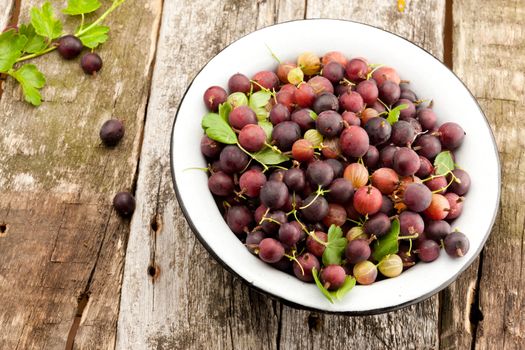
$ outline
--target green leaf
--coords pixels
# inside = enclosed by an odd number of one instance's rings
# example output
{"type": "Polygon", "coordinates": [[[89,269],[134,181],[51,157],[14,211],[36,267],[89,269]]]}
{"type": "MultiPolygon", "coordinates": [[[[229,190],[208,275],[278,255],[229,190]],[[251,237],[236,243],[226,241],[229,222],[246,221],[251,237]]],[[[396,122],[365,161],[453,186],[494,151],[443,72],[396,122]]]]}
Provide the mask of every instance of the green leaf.
{"type": "Polygon", "coordinates": [[[258,121],[264,121],[268,119],[269,113],[264,106],[260,108],[254,109],[254,111],[256,114],[258,121]]]}
{"type": "Polygon", "coordinates": [[[42,8],[35,7],[31,9],[31,23],[35,29],[36,33],[47,38],[52,39],[58,38],[62,33],[62,24],[59,20],[54,17],[53,8],[49,2],[45,2],[42,6],[42,8]]]}
{"type": "Polygon", "coordinates": [[[281,153],[280,153],[269,147],[265,147],[265,148],[258,152],[252,154],[253,158],[259,162],[266,165],[272,165],[279,164],[288,160],[289,160],[289,157],[281,153]]]}
{"type": "Polygon", "coordinates": [[[311,110],[309,113],[311,118],[315,121],[316,119],[317,121],[318,116],[315,112],[311,110]]]}
{"type": "Polygon", "coordinates": [[[39,91],[45,84],[45,78],[43,74],[39,71],[35,65],[31,64],[25,64],[17,70],[8,73],[17,80],[21,84],[24,95],[26,101],[34,105],[35,106],[39,106],[41,103],[41,95],[39,91]]]}
{"type": "Polygon", "coordinates": [[[228,122],[228,118],[230,111],[231,113],[232,108],[231,104],[228,102],[226,102],[219,105],[219,109],[218,109],[220,117],[225,121],[228,122]]]}
{"type": "Polygon", "coordinates": [[[333,304],[335,299],[340,300],[356,285],[356,281],[354,277],[350,276],[346,276],[345,280],[341,287],[335,291],[329,291],[324,287],[320,281],[317,270],[313,267],[312,273],[314,280],[318,288],[329,301],[333,304]]]}
{"type": "Polygon", "coordinates": [[[314,266],[314,268],[312,270],[312,274],[316,284],[319,289],[328,300],[333,304],[334,302],[332,295],[322,284],[319,279],[317,271],[314,266]]]}
{"type": "Polygon", "coordinates": [[[392,125],[399,120],[399,117],[401,110],[408,108],[408,105],[404,104],[402,104],[390,110],[388,113],[387,121],[392,125]]]}
{"type": "Polygon", "coordinates": [[[262,120],[264,121],[259,121],[258,124],[265,132],[266,136],[266,142],[271,142],[273,128],[273,124],[270,122],[266,120],[262,120]]]}
{"type": "Polygon", "coordinates": [[[17,59],[22,56],[23,49],[27,42],[27,38],[23,35],[19,35],[15,30],[9,30],[5,32],[0,34],[0,72],[8,72],[15,64],[17,59]]]}
{"type": "Polygon", "coordinates": [[[328,232],[328,242],[341,238],[343,236],[343,232],[341,228],[340,227],[333,224],[332,224],[329,229],[328,232]]]}
{"type": "Polygon", "coordinates": [[[455,164],[450,151],[441,151],[436,157],[434,161],[435,173],[437,175],[445,175],[451,171],[455,169],[455,164]]]}
{"type": "Polygon", "coordinates": [[[61,11],[69,15],[77,15],[90,13],[95,11],[100,8],[101,4],[98,0],[68,0],[67,7],[61,11]]]}
{"type": "Polygon", "coordinates": [[[45,38],[37,34],[32,24],[28,23],[29,24],[21,24],[19,28],[19,35],[23,35],[27,38],[27,42],[24,47],[22,51],[29,53],[36,53],[41,51],[45,49],[47,45],[45,38]]]}
{"type": "Polygon", "coordinates": [[[328,234],[327,241],[327,245],[322,256],[322,261],[325,266],[334,264],[339,266],[341,263],[341,258],[342,254],[346,247],[347,243],[347,239],[343,237],[343,232],[341,228],[337,226],[332,224],[329,229],[328,234]]]}
{"type": "Polygon", "coordinates": [[[355,278],[351,276],[347,276],[343,284],[339,289],[333,292],[329,292],[333,295],[335,295],[335,298],[339,300],[343,298],[356,284],[356,280],[355,278]]]}
{"type": "Polygon", "coordinates": [[[237,138],[235,133],[228,123],[217,114],[215,113],[209,113],[204,116],[201,124],[207,135],[207,136],[216,141],[226,144],[237,144],[237,138]]]}
{"type": "Polygon", "coordinates": [[[397,253],[399,248],[398,239],[400,232],[400,226],[399,219],[395,218],[392,222],[390,231],[384,236],[375,241],[372,256],[376,261],[381,261],[384,257],[388,255],[397,253]]]}
{"type": "Polygon", "coordinates": [[[251,95],[249,101],[249,105],[255,112],[255,110],[266,106],[272,96],[270,92],[268,91],[261,91],[263,90],[256,92],[251,95]]]}
{"type": "Polygon", "coordinates": [[[88,30],[82,33],[79,37],[83,45],[87,47],[92,49],[96,48],[100,44],[106,42],[108,38],[109,27],[101,25],[97,25],[92,27],[88,30]]]}
{"type": "Polygon", "coordinates": [[[340,265],[342,261],[342,255],[346,247],[348,242],[346,238],[342,237],[329,242],[324,251],[322,257],[323,264],[326,266],[329,265],[340,265]]]}

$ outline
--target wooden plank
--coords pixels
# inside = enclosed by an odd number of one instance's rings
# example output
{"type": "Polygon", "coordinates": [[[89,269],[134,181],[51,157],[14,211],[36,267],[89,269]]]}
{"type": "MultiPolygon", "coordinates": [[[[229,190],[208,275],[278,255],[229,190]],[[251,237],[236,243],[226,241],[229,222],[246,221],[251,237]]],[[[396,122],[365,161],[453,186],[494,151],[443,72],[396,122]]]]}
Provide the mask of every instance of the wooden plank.
{"type": "MultiPolygon", "coordinates": [[[[424,302],[392,313],[366,317],[350,317],[326,315],[297,310],[284,306],[282,313],[280,343],[282,349],[336,349],[354,347],[361,349],[434,349],[438,347],[438,296],[434,297],[424,302]]],[[[443,55],[443,36],[445,1],[429,1],[407,2],[407,7],[404,13],[397,12],[395,1],[374,2],[374,6],[357,1],[341,7],[341,1],[308,1],[307,18],[327,17],[351,19],[380,27],[400,35],[423,47],[441,59],[443,55]]]]}
{"type": "MultiPolygon", "coordinates": [[[[143,2],[128,2],[107,19],[112,29],[110,41],[97,50],[104,60],[104,67],[98,76],[92,77],[83,74],[78,61],[63,61],[55,52],[33,61],[47,76],[47,85],[43,90],[44,103],[37,109],[23,102],[19,87],[8,79],[0,104],[0,227],[0,299],[2,303],[0,310],[0,349],[64,349],[69,334],[76,348],[113,348],[115,340],[119,295],[125,249],[129,227],[127,222],[118,218],[112,210],[111,201],[115,192],[132,188],[137,165],[152,63],[155,49],[161,1],[151,1],[148,5],[143,2]],[[114,149],[103,148],[97,135],[101,124],[110,117],[123,119],[127,132],[121,144],[114,149]],[[141,25],[130,26],[130,18],[141,25]]],[[[31,7],[43,3],[38,0],[22,1],[21,19],[26,22],[31,7]]],[[[72,30],[75,23],[68,21],[65,30],[72,30]]]]}
{"type": "Polygon", "coordinates": [[[454,69],[479,100],[495,134],[500,155],[502,172],[502,193],[499,217],[482,255],[479,271],[480,279],[473,297],[471,324],[476,349],[525,349],[525,295],[524,291],[525,259],[525,209],[523,205],[525,173],[525,153],[523,149],[525,134],[520,118],[525,112],[525,56],[523,22],[525,15],[525,3],[520,0],[505,1],[501,0],[488,2],[480,8],[474,0],[454,1],[453,13],[454,25],[454,40],[453,61],[454,69]]]}
{"type": "Polygon", "coordinates": [[[117,349],[277,349],[277,342],[280,305],[270,299],[256,293],[234,278],[212,259],[191,232],[174,197],[169,164],[169,143],[172,123],[180,99],[191,79],[205,63],[223,47],[235,39],[260,27],[272,24],[276,19],[286,20],[304,12],[304,2],[248,1],[186,1],[165,1],[151,97],[149,102],[137,188],[137,197],[141,198],[132,224],[127,252],[117,338],[117,349]],[[148,274],[148,266],[158,267],[153,277],[148,274]]]}
{"type": "Polygon", "coordinates": [[[3,30],[6,25],[9,24],[15,5],[15,0],[3,0],[0,4],[0,30],[3,30]]]}

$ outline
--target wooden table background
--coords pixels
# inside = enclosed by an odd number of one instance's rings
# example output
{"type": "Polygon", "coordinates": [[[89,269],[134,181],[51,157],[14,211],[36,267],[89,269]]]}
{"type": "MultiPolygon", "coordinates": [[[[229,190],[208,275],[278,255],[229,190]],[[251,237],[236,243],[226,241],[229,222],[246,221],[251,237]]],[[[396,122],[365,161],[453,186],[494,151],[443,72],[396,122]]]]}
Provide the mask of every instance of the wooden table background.
{"type": "MultiPolygon", "coordinates": [[[[48,78],[43,105],[36,109],[23,102],[19,88],[5,80],[0,101],[0,349],[12,349],[320,349],[525,349],[524,227],[525,215],[525,129],[523,125],[525,94],[525,2],[521,0],[408,0],[405,12],[397,12],[395,0],[358,1],[254,0],[129,0],[108,19],[112,28],[111,39],[99,51],[106,65],[96,78],[83,75],[77,62],[64,62],[54,53],[36,60],[48,78]],[[318,314],[294,309],[252,291],[215,262],[193,236],[175,199],[169,167],[169,138],[175,113],[185,88],[202,65],[232,41],[256,29],[282,21],[316,17],[345,18],[374,25],[404,36],[446,62],[477,97],[496,135],[502,164],[503,184],[499,217],[481,257],[446,290],[422,303],[391,313],[367,317],[350,317],[318,314]],[[112,116],[125,120],[126,137],[115,150],[102,147],[97,136],[101,123],[112,116]],[[119,219],[110,204],[115,191],[134,190],[139,203],[131,222],[119,219]]],[[[0,0],[0,28],[10,21],[27,20],[30,7],[42,0],[0,0]]]]}

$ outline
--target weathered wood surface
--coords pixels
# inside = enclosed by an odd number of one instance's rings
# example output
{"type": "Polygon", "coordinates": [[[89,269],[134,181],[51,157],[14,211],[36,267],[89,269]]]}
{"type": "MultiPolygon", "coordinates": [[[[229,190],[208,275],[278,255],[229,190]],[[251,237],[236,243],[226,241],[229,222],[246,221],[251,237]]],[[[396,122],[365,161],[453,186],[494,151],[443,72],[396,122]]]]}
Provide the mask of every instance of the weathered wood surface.
{"type": "Polygon", "coordinates": [[[14,10],[15,1],[13,0],[3,0],[0,4],[0,28],[2,31],[4,27],[10,23],[10,20],[12,16],[13,8],[14,10]]]}
{"type": "MultiPolygon", "coordinates": [[[[7,79],[0,102],[0,221],[0,349],[65,349],[68,335],[75,336],[75,348],[106,349],[114,347],[121,281],[129,224],[118,218],[112,210],[111,201],[115,192],[132,188],[138,160],[151,72],[161,8],[161,1],[139,2],[129,1],[107,19],[112,28],[110,41],[98,51],[104,60],[104,68],[97,77],[83,75],[78,60],[66,63],[56,52],[34,60],[47,77],[47,87],[43,89],[44,102],[40,108],[34,108],[23,102],[19,87],[7,79]],[[127,132],[122,143],[114,149],[102,148],[98,135],[99,126],[110,117],[123,119],[127,132]],[[77,299],[86,304],[83,314],[79,308],[77,317],[77,299]],[[139,24],[130,26],[130,19],[139,24]]],[[[44,3],[39,0],[23,0],[21,6],[21,21],[27,21],[30,7],[44,3]]],[[[74,21],[68,21],[65,30],[74,30],[74,21]]],[[[66,1],[52,3],[62,6],[66,1]]]]}
{"type": "MultiPolygon", "coordinates": [[[[110,17],[112,40],[100,50],[106,65],[98,78],[84,77],[77,62],[64,62],[54,53],[36,61],[48,78],[48,86],[43,92],[45,103],[37,109],[26,106],[16,85],[6,82],[0,101],[0,298],[0,349],[62,349],[66,346],[89,349],[193,349],[316,349],[354,348],[365,349],[525,349],[524,243],[524,133],[520,118],[525,112],[525,60],[523,23],[525,4],[520,0],[496,0],[479,5],[479,1],[410,0],[404,13],[397,13],[395,0],[375,1],[373,5],[359,1],[267,0],[174,1],[152,0],[128,3],[110,17]],[[174,196],[169,165],[169,138],[174,115],[186,86],[203,64],[223,47],[246,33],[273,23],[306,17],[346,18],[384,28],[412,40],[440,58],[444,56],[444,32],[452,32],[452,66],[481,103],[496,135],[502,162],[503,188],[499,220],[481,257],[446,290],[423,303],[390,314],[367,317],[349,317],[318,314],[289,308],[251,290],[216,264],[190,231],[174,196]],[[111,212],[110,201],[116,190],[133,189],[136,181],[138,205],[130,226],[111,212]],[[98,127],[110,116],[126,121],[125,141],[114,150],[103,149],[98,142],[98,127]],[[445,6],[452,7],[451,31],[445,31],[445,6]],[[119,313],[120,288],[126,258],[119,313]]],[[[0,30],[8,19],[15,0],[0,1],[0,30]]],[[[29,8],[41,0],[22,0],[21,18],[27,19],[29,8]]]]}
{"type": "Polygon", "coordinates": [[[474,310],[474,345],[476,349],[525,349],[525,207],[522,202],[525,195],[525,130],[522,122],[525,111],[525,33],[524,29],[525,3],[521,0],[504,1],[500,0],[487,2],[481,7],[477,1],[454,1],[453,14],[454,18],[453,55],[454,69],[478,99],[494,131],[500,155],[502,174],[502,193],[499,218],[483,251],[478,273],[480,277],[475,301],[479,304],[479,311],[474,310]]]}
{"type": "Polygon", "coordinates": [[[394,2],[384,1],[373,7],[357,2],[342,7],[339,1],[307,2],[281,2],[223,1],[214,3],[211,9],[209,2],[179,1],[178,4],[165,1],[151,97],[149,102],[136,196],[142,199],[132,221],[123,286],[117,340],[117,349],[139,348],[158,349],[184,348],[251,349],[335,348],[358,345],[361,349],[398,348],[429,349],[438,347],[438,307],[437,296],[426,302],[395,313],[370,317],[323,316],[286,307],[252,291],[216,264],[191,233],[174,198],[169,165],[169,138],[174,115],[183,92],[193,76],[205,62],[231,41],[254,29],[279,21],[308,17],[334,17],[354,19],[389,29],[418,43],[439,57],[443,56],[444,1],[420,1],[416,5],[409,3],[405,14],[398,13],[394,2]],[[208,16],[206,26],[190,26],[192,22],[203,21],[207,13],[220,13],[212,22],[208,16]],[[148,275],[148,266],[157,267],[155,276],[148,275]],[[171,74],[176,64],[179,69],[176,81],[171,74]]]}

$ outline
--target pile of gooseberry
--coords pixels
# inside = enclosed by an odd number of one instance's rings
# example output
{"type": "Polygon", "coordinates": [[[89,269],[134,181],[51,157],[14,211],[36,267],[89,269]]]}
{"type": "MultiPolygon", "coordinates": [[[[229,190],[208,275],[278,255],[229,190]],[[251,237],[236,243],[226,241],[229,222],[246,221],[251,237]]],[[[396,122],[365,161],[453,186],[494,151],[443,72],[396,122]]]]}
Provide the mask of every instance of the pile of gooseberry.
{"type": "Polygon", "coordinates": [[[464,197],[470,188],[470,176],[457,165],[454,153],[464,141],[465,133],[461,126],[453,122],[439,123],[431,101],[420,99],[393,67],[371,64],[364,58],[347,58],[342,52],[328,52],[323,57],[309,52],[299,55],[295,62],[280,62],[275,71],[263,70],[250,77],[240,73],[231,76],[227,87],[211,86],[204,93],[203,100],[210,113],[220,114],[235,134],[237,141],[224,143],[220,136],[206,132],[199,145],[208,165],[208,185],[228,226],[250,251],[263,261],[306,282],[314,282],[317,270],[323,287],[331,291],[339,289],[347,277],[352,276],[359,284],[368,285],[379,279],[395,277],[419,262],[428,263],[438,259],[442,248],[453,258],[463,257],[469,250],[469,238],[450,225],[462,214],[464,197]],[[334,258],[325,256],[330,243],[330,231],[335,228],[343,230],[343,245],[334,258]],[[262,109],[253,105],[254,95],[262,90],[270,97],[262,109]],[[280,157],[280,162],[266,162],[257,156],[261,152],[273,152],[280,157]],[[381,256],[378,251],[384,239],[395,240],[394,248],[381,256]]]}

